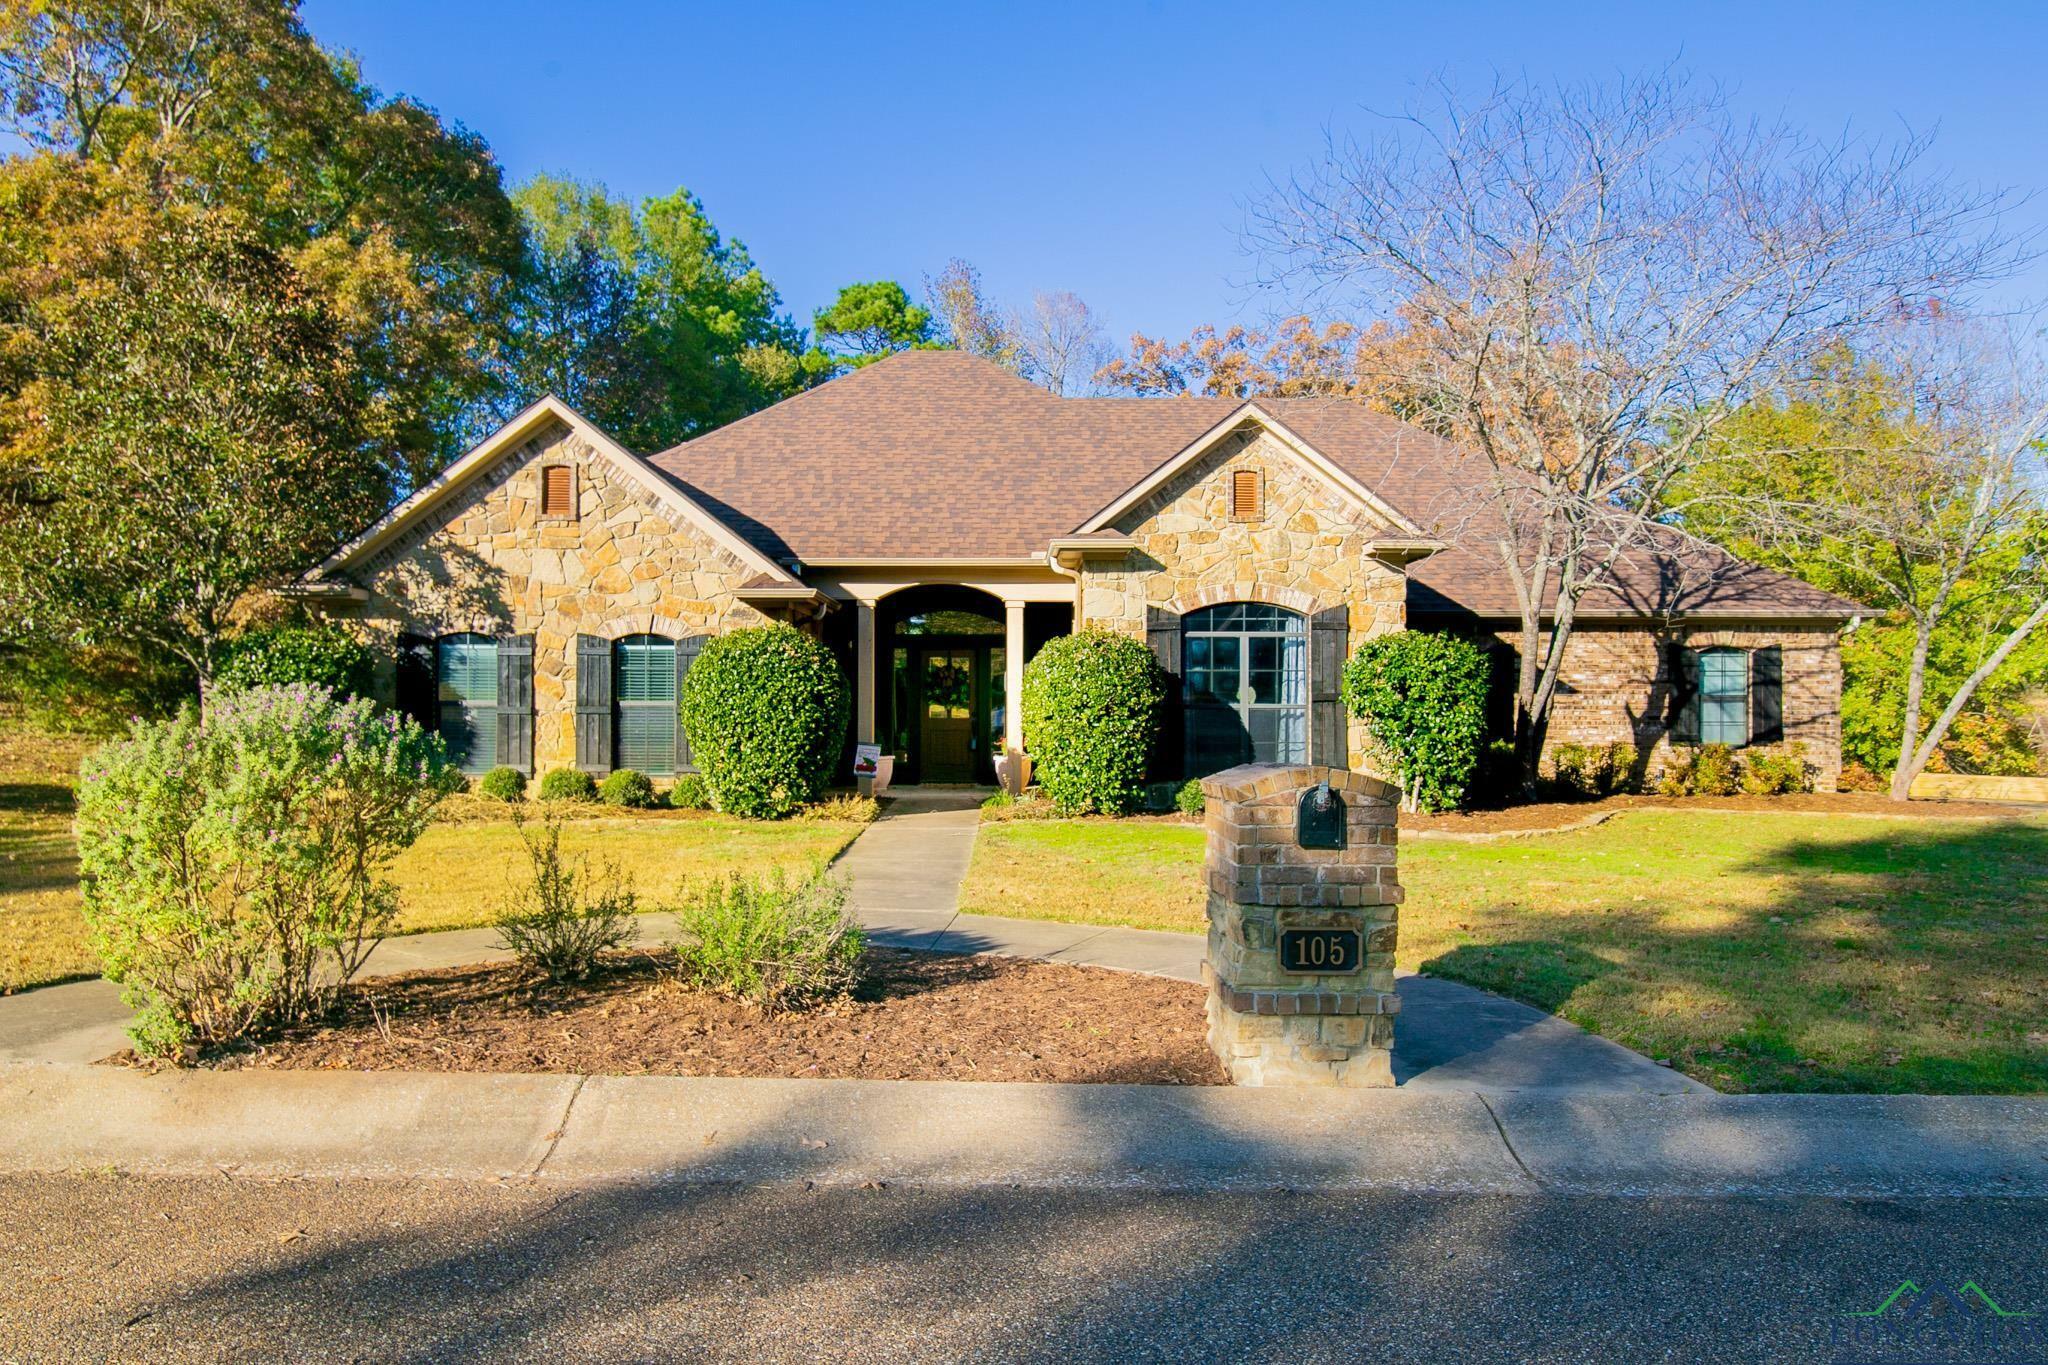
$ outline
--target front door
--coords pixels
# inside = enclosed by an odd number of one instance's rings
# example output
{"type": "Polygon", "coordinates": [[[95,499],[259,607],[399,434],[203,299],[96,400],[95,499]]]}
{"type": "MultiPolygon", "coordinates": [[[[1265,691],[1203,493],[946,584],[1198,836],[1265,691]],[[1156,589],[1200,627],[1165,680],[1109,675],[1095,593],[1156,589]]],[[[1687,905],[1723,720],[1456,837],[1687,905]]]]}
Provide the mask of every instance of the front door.
{"type": "Polygon", "coordinates": [[[930,649],[919,652],[921,771],[922,781],[936,783],[969,783],[975,780],[975,649],[930,649]]]}

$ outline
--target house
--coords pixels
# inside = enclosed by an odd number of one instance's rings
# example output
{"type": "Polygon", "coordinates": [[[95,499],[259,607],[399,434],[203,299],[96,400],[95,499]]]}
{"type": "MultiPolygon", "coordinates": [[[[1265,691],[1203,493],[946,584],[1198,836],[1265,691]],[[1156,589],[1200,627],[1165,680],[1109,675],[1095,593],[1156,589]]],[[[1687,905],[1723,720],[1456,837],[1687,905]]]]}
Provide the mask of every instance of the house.
{"type": "MultiPolygon", "coordinates": [[[[299,590],[377,641],[387,699],[439,727],[464,769],[632,766],[658,776],[690,768],[688,739],[676,722],[675,687],[706,637],[773,618],[815,632],[840,655],[855,686],[856,739],[895,754],[899,782],[988,782],[994,755],[1021,748],[1019,698],[1024,662],[1049,637],[1087,626],[1145,638],[1183,693],[1156,764],[1161,780],[1203,774],[1252,758],[1362,765],[1363,736],[1338,699],[1341,664],[1363,638],[1405,626],[1467,632],[1512,649],[1518,624],[1512,588],[1487,537],[1470,533],[1483,465],[1417,428],[1339,400],[1057,397],[966,353],[918,350],[886,359],[673,449],[645,457],[626,451],[554,398],[534,404],[306,576],[299,590]]],[[[1570,649],[1549,742],[1630,740],[1658,767],[1674,738],[1803,746],[1823,788],[1839,773],[1840,633],[1857,606],[1675,535],[1622,563],[1613,586],[1586,599],[1570,649]]]]}

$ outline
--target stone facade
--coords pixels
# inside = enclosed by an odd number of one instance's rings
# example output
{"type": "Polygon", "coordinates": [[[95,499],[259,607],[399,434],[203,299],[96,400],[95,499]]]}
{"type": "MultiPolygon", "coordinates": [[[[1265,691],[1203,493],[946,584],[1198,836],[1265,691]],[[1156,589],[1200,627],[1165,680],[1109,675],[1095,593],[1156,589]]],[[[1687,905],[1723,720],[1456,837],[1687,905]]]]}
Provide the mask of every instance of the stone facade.
{"type": "MultiPolygon", "coordinates": [[[[1801,745],[1819,791],[1834,791],[1841,771],[1841,656],[1839,636],[1833,628],[1768,625],[1682,629],[1674,633],[1596,624],[1578,626],[1566,647],[1565,666],[1546,737],[1546,755],[1563,743],[1602,745],[1624,740],[1637,746],[1643,774],[1653,779],[1676,757],[1666,732],[1673,689],[1665,647],[1676,642],[1698,650],[1725,645],[1749,650],[1773,644],[1782,649],[1784,746],[1801,745]]],[[[1515,632],[1503,632],[1499,638],[1511,647],[1519,643],[1515,632]]]]}
{"type": "Polygon", "coordinates": [[[733,594],[757,573],[633,479],[566,425],[555,424],[507,454],[426,519],[377,552],[355,575],[371,595],[359,618],[381,664],[378,686],[388,701],[393,693],[397,635],[408,632],[431,636],[464,631],[534,635],[535,772],[575,764],[575,640],[579,633],[614,638],[639,632],[684,637],[716,633],[766,619],[733,594]],[[540,470],[560,463],[575,469],[575,516],[541,516],[540,470]]]}
{"type": "Polygon", "coordinates": [[[1390,1086],[1394,1017],[1400,1005],[1393,982],[1398,910],[1403,894],[1398,878],[1396,814],[1399,794],[1391,785],[1361,774],[1320,766],[1248,765],[1205,779],[1209,937],[1205,974],[1210,1043],[1237,1085],[1299,1084],[1356,1087],[1390,1086]],[[1304,975],[1281,970],[1280,934],[1291,929],[1356,930],[1364,953],[1355,972],[1304,975]],[[1308,850],[1297,843],[1297,811],[1302,794],[1326,781],[1345,804],[1346,847],[1308,850]]]}
{"type": "MultiPolygon", "coordinates": [[[[1182,471],[1116,520],[1116,529],[1132,538],[1137,547],[1120,559],[1090,559],[1081,572],[1076,627],[1093,627],[1143,636],[1153,621],[1223,602],[1256,600],[1309,614],[1340,605],[1348,609],[1350,649],[1372,635],[1400,629],[1405,621],[1406,580],[1402,568],[1371,557],[1365,546],[1392,529],[1385,520],[1358,507],[1349,496],[1312,474],[1272,433],[1257,429],[1235,435],[1182,471]],[[1257,474],[1263,489],[1263,515],[1246,521],[1232,517],[1231,476],[1240,469],[1257,474]]],[[[1354,766],[1362,759],[1363,730],[1354,723],[1347,738],[1354,766]]]]}

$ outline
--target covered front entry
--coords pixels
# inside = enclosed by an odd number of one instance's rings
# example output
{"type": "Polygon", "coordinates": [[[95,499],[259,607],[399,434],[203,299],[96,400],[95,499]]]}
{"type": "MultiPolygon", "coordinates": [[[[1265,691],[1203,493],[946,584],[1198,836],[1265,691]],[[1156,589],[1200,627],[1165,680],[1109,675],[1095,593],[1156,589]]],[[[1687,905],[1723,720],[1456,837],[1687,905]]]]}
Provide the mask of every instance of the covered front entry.
{"type": "Polygon", "coordinates": [[[897,781],[909,783],[991,783],[995,780],[994,757],[1003,751],[1007,652],[1004,603],[971,588],[946,586],[911,589],[884,600],[878,632],[886,641],[883,651],[887,680],[880,726],[897,761],[897,781]]]}

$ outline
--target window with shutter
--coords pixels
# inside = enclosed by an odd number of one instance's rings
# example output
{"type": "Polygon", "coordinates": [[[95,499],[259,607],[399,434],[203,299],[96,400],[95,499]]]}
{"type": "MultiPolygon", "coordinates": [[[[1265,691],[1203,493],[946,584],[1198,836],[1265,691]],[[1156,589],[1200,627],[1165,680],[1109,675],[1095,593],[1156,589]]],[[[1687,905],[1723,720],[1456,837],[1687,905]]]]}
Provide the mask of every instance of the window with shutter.
{"type": "Polygon", "coordinates": [[[1699,656],[1699,734],[1701,743],[1719,743],[1737,747],[1747,744],[1749,739],[1749,657],[1746,651],[1730,648],[1703,650],[1699,656]]]}
{"type": "Polygon", "coordinates": [[[574,469],[566,465],[550,465],[542,469],[541,512],[543,516],[558,517],[573,517],[576,511],[574,469]]]}
{"type": "Polygon", "coordinates": [[[468,633],[442,637],[437,643],[436,664],[439,731],[447,746],[449,760],[465,774],[478,775],[497,765],[499,665],[497,641],[487,635],[468,633]]]}
{"type": "Polygon", "coordinates": [[[670,775],[675,771],[677,758],[676,642],[659,635],[637,635],[621,638],[614,647],[617,766],[655,775],[670,775]]]}
{"type": "Polygon", "coordinates": [[[1254,520],[1264,516],[1262,476],[1256,471],[1249,470],[1233,471],[1231,485],[1231,515],[1234,520],[1254,520]]]}

